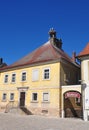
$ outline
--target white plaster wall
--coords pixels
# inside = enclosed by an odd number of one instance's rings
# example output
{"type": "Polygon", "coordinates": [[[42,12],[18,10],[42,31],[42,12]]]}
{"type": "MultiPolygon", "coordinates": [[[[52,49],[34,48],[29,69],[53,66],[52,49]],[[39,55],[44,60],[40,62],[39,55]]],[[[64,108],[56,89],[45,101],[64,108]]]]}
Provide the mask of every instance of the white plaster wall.
{"type": "MultiPolygon", "coordinates": [[[[81,75],[82,83],[81,81],[82,85],[84,84],[86,84],[86,87],[82,88],[82,89],[83,93],[82,91],[83,95],[83,116],[84,120],[88,121],[86,120],[88,120],[89,112],[89,59],[83,59],[81,62],[81,75]]],[[[83,87],[84,86],[82,86],[82,87],[83,87]]]]}
{"type": "Polygon", "coordinates": [[[83,82],[89,85],[89,59],[87,60],[83,60],[81,63],[81,77],[83,82]]]}

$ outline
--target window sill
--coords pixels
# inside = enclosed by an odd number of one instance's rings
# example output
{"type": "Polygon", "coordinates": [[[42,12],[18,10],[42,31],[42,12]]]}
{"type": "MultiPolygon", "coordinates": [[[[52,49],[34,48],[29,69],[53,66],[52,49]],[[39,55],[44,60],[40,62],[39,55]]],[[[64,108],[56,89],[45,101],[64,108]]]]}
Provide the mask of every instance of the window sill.
{"type": "Polygon", "coordinates": [[[10,84],[7,82],[5,83],[4,81],[4,84],[10,84]]]}
{"type": "Polygon", "coordinates": [[[48,103],[49,104],[51,102],[47,101],[43,101],[40,103],[48,103]]]}
{"type": "Polygon", "coordinates": [[[16,84],[16,82],[11,82],[11,84],[16,84]]]}
{"type": "Polygon", "coordinates": [[[31,103],[38,103],[38,101],[31,101],[31,103]]]}
{"type": "Polygon", "coordinates": [[[43,79],[43,81],[50,81],[50,77],[49,79],[43,79]]]}
{"type": "Polygon", "coordinates": [[[40,80],[32,80],[32,82],[38,82],[40,80]]]}
{"type": "Polygon", "coordinates": [[[9,102],[14,102],[14,100],[9,100],[9,102]]]}
{"type": "Polygon", "coordinates": [[[7,100],[2,100],[2,102],[7,102],[7,100]]]}
{"type": "Polygon", "coordinates": [[[21,81],[21,83],[24,83],[28,81],[26,79],[25,81],[21,81]]]}

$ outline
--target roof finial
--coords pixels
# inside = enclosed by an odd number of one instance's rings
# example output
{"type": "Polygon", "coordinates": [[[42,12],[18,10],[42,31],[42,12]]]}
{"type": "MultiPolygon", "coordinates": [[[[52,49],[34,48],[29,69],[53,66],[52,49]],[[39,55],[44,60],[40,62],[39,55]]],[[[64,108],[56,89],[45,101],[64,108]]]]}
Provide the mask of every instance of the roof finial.
{"type": "Polygon", "coordinates": [[[50,38],[56,38],[56,32],[52,27],[49,31],[50,38]]]}

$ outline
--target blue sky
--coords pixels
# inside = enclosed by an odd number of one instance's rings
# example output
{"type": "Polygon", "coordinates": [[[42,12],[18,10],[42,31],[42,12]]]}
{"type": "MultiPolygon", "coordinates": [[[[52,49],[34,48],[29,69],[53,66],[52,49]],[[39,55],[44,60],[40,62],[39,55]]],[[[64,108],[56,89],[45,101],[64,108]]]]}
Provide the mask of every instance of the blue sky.
{"type": "Polygon", "coordinates": [[[76,51],[77,54],[83,49],[89,40],[89,0],[44,0],[46,1],[40,0],[1,0],[0,3],[0,57],[3,57],[4,61],[5,62],[9,65],[18,60],[43,44],[48,41],[49,37],[48,33],[49,29],[53,27],[56,31],[57,33],[57,37],[62,39],[63,43],[63,50],[68,54],[71,56],[73,51],[76,51]]]}

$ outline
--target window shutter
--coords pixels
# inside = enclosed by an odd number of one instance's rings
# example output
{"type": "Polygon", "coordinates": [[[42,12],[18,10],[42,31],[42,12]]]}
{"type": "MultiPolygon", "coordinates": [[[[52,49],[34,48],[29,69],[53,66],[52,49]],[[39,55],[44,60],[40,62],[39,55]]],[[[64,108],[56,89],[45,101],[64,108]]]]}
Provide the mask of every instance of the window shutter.
{"type": "Polygon", "coordinates": [[[39,78],[39,70],[33,70],[32,73],[32,81],[37,81],[39,78]]]}
{"type": "Polygon", "coordinates": [[[49,94],[47,93],[43,93],[43,101],[48,101],[49,99],[49,94]]]}

